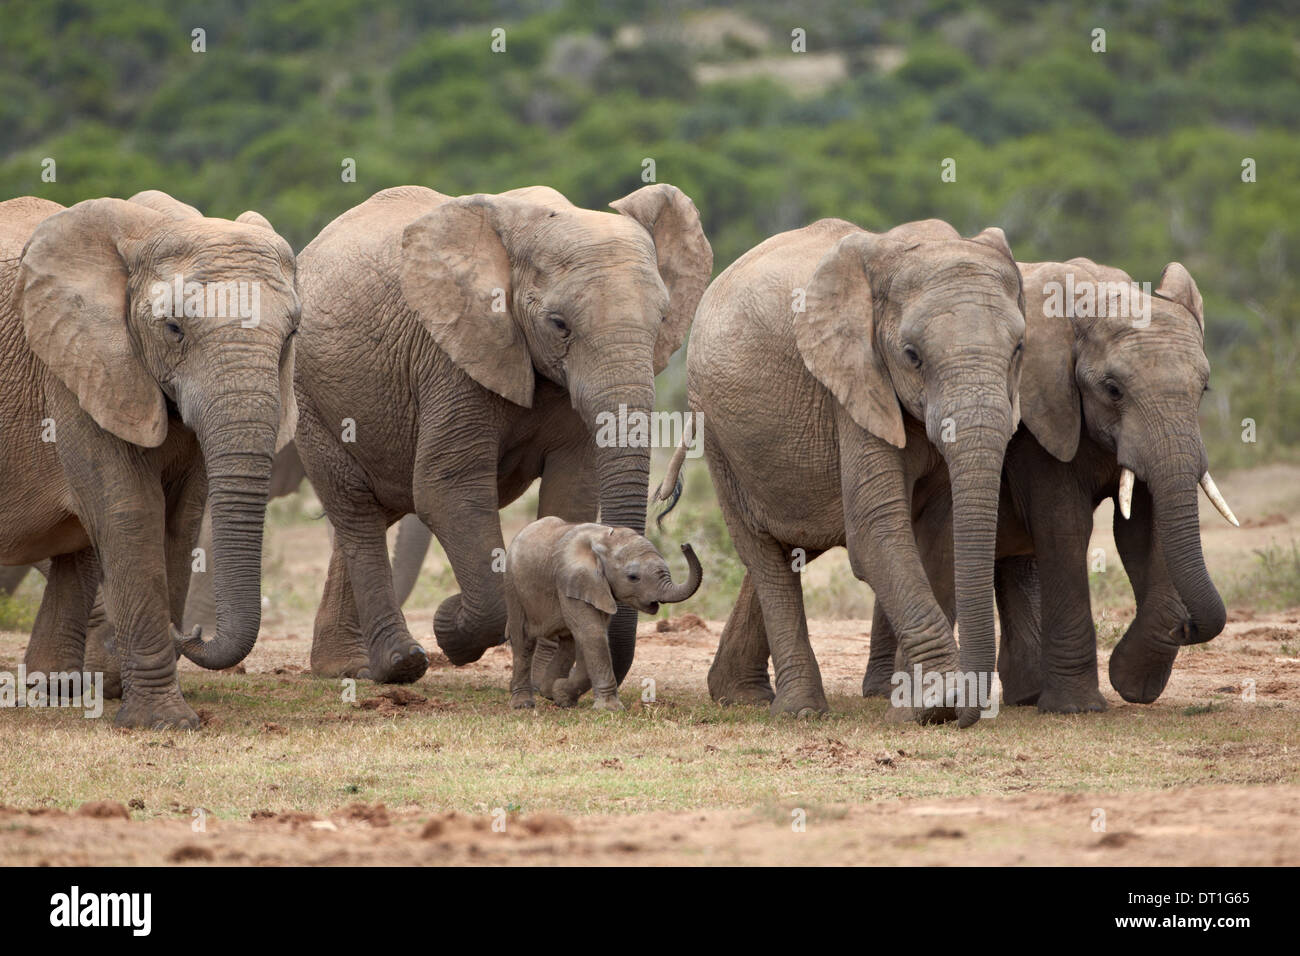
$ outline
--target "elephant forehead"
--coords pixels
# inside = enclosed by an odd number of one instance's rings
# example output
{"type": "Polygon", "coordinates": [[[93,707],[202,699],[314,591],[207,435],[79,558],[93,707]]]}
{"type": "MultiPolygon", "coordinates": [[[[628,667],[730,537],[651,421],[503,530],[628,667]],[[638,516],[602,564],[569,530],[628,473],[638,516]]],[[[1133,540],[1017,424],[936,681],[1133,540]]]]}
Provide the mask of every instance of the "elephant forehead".
{"type": "Polygon", "coordinates": [[[154,261],[190,260],[217,268],[236,268],[280,272],[293,270],[294,256],[286,241],[277,234],[263,227],[220,219],[203,218],[168,222],[149,243],[149,251],[154,261]]]}

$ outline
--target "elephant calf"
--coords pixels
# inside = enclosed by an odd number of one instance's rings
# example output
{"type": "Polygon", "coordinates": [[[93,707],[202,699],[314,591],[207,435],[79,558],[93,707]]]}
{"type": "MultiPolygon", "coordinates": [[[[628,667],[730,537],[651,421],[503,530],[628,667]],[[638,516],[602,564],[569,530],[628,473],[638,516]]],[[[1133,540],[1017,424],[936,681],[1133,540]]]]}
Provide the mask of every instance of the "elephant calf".
{"type": "Polygon", "coordinates": [[[545,517],[528,525],[511,543],[506,562],[507,633],[513,652],[511,707],[531,709],[534,705],[531,669],[533,652],[538,639],[572,640],[576,646],[576,668],[572,676],[554,681],[553,700],[561,706],[573,706],[588,679],[593,687],[596,709],[622,711],[606,633],[618,603],[648,614],[656,614],[660,603],[677,603],[689,599],[699,587],[703,570],[690,544],[681,545],[690,569],[687,582],[674,584],[666,562],[650,541],[634,530],[591,523],[569,523],[557,517],[545,517]]]}

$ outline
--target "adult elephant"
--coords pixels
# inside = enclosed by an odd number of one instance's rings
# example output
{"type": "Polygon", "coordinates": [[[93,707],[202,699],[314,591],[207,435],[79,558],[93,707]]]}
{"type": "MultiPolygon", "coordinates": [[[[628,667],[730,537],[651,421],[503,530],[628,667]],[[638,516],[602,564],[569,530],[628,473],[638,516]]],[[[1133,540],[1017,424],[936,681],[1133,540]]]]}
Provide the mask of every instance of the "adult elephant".
{"type": "MultiPolygon", "coordinates": [[[[644,530],[650,448],[630,444],[598,448],[593,440],[600,414],[650,414],[656,375],[680,345],[711,272],[712,254],[693,203],[678,188],[658,183],[611,203],[616,213],[583,210],[546,186],[455,198],[415,185],[384,190],[329,224],[299,257],[304,313],[296,382],[301,414],[298,444],[306,470],[335,529],[333,554],[313,637],[312,672],[396,682],[415,681],[427,668],[427,656],[410,635],[395,596],[383,530],[401,516],[414,512],[442,543],[462,591],[440,604],[433,624],[438,645],[455,665],[467,664],[504,639],[506,616],[500,560],[504,553],[498,510],[541,477],[539,513],[582,522],[599,517],[608,524],[644,530]]],[[[620,605],[609,631],[615,673],[621,681],[634,656],[636,612],[620,605]]]]}
{"type": "Polygon", "coordinates": [[[167,195],[150,191],[129,201],[96,198],[68,208],[29,196],[0,204],[0,318],[6,386],[0,396],[0,428],[4,429],[0,484],[8,492],[0,519],[0,564],[19,564],[51,559],[50,577],[27,651],[28,671],[81,670],[87,620],[100,579],[122,657],[123,702],[114,723],[130,727],[197,727],[199,720],[180,694],[175,667],[177,650],[210,667],[232,666],[252,649],[260,621],[261,536],[271,462],[277,441],[291,438],[296,415],[292,391],[292,334],[299,314],[292,249],[255,214],[233,221],[205,218],[167,195]],[[176,633],[189,581],[190,555],[206,499],[213,511],[219,628],[210,642],[176,633]],[[181,308],[167,308],[161,296],[180,284],[181,308]],[[252,310],[230,307],[242,289],[252,310]],[[195,300],[185,283],[199,283],[195,300]],[[212,306],[221,291],[225,307],[212,306]]]}
{"type": "MultiPolygon", "coordinates": [[[[1177,261],[1166,265],[1153,296],[1144,294],[1124,271],[1079,258],[1063,263],[1022,263],[1029,326],[1022,377],[1022,424],[1007,448],[995,581],[1003,636],[998,668],[1006,701],[1064,713],[1102,710],[1087,563],[1094,508],[1106,497],[1117,499],[1113,535],[1137,598],[1137,614],[1110,659],[1110,682],[1125,700],[1150,704],[1164,689],[1179,647],[1213,639],[1225,625],[1225,608],[1205,568],[1199,533],[1198,484],[1229,521],[1237,522],[1209,475],[1197,414],[1211,371],[1205,354],[1203,300],[1189,272],[1177,261]]],[[[941,505],[917,514],[916,531],[932,577],[952,591],[951,520],[941,505]]],[[[871,656],[863,687],[864,696],[887,694],[895,640],[889,621],[878,607],[872,630],[871,656]]]]}
{"type": "Polygon", "coordinates": [[[701,300],[687,360],[690,405],[703,414],[705,453],[731,537],[747,571],[707,680],[715,701],[770,704],[773,711],[805,715],[828,709],[804,614],[799,571],[805,561],[836,545],[847,545],[854,575],[867,582],[900,627],[908,667],[946,679],[945,706],[916,708],[920,720],[957,718],[963,727],[978,719],[979,706],[955,693],[960,665],[962,686],[990,682],[995,660],[992,580],[1000,473],[1004,449],[1017,424],[1016,396],[1025,326],[1019,273],[1002,232],[993,227],[968,240],[940,220],[909,223],[879,235],[833,218],[773,237],[746,254],[716,279],[701,300]],[[946,472],[952,475],[961,646],[959,652],[948,620],[926,581],[911,528],[911,511],[929,492],[927,485],[946,472]],[[766,671],[769,648],[775,671],[775,693],[766,671]]]}

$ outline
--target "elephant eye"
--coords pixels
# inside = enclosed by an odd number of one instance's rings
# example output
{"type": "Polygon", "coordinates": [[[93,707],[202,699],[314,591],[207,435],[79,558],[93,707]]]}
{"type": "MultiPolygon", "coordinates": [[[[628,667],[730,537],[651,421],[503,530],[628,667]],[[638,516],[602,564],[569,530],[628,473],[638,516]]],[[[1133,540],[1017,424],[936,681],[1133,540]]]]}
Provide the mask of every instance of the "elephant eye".
{"type": "Polygon", "coordinates": [[[639,580],[639,575],[634,573],[627,573],[627,579],[634,582],[639,580]]]}
{"type": "Polygon", "coordinates": [[[1108,396],[1114,401],[1119,401],[1123,396],[1123,392],[1115,382],[1107,380],[1102,383],[1108,396]]]}
{"type": "Polygon", "coordinates": [[[568,334],[570,330],[568,324],[558,314],[551,314],[548,319],[552,326],[563,334],[568,334]]]}
{"type": "Polygon", "coordinates": [[[166,323],[166,330],[175,337],[178,342],[183,341],[184,337],[184,333],[179,324],[170,321],[166,323]]]}
{"type": "Polygon", "coordinates": [[[905,345],[902,350],[904,356],[911,365],[916,369],[920,369],[922,364],[922,360],[920,355],[916,348],[910,345],[905,345]]]}

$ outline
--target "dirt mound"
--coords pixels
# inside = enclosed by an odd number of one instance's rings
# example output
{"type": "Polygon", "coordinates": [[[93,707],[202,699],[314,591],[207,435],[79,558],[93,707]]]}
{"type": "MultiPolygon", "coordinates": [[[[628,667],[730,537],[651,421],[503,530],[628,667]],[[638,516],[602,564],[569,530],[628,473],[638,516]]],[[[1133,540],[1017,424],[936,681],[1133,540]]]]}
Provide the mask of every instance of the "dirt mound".
{"type": "Polygon", "coordinates": [[[364,822],[375,827],[385,827],[390,826],[391,822],[388,811],[384,803],[377,803],[372,806],[362,802],[355,802],[345,807],[335,815],[345,820],[355,822],[364,822]]]}
{"type": "Polygon", "coordinates": [[[123,804],[113,801],[93,801],[82,804],[77,811],[78,816],[100,819],[117,819],[130,820],[129,810],[123,804]]]}
{"type": "Polygon", "coordinates": [[[371,710],[387,713],[401,712],[406,710],[422,712],[451,710],[455,706],[447,701],[434,697],[426,697],[405,687],[391,687],[379,692],[376,696],[361,700],[358,705],[363,710],[371,710]]]}
{"type": "Polygon", "coordinates": [[[709,633],[709,629],[705,621],[699,616],[693,613],[686,613],[677,617],[662,619],[656,623],[655,630],[660,633],[670,633],[699,630],[709,633]]]}

